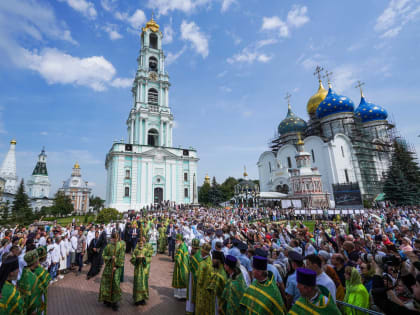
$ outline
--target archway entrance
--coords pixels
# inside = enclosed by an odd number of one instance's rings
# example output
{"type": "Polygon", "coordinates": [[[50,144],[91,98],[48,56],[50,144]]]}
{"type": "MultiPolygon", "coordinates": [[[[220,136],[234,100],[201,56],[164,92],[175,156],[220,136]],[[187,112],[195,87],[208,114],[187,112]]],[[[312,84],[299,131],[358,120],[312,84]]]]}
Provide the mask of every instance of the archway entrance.
{"type": "Polygon", "coordinates": [[[163,200],[163,188],[159,187],[156,187],[154,190],[154,203],[161,203],[163,200]]]}

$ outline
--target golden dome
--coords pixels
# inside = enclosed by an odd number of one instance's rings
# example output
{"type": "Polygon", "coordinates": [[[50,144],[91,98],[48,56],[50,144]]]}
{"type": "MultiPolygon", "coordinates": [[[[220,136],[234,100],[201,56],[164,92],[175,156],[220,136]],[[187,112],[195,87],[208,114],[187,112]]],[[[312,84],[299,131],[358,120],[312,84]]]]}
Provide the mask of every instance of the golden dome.
{"type": "Polygon", "coordinates": [[[14,139],[13,138],[10,142],[10,144],[16,145],[17,143],[18,142],[14,139]]]}
{"type": "Polygon", "coordinates": [[[78,162],[76,162],[74,166],[75,169],[80,169],[80,166],[78,162]]]}
{"type": "Polygon", "coordinates": [[[328,91],[323,87],[322,82],[320,79],[319,83],[319,87],[317,93],[312,96],[309,100],[307,104],[307,111],[309,115],[315,114],[317,109],[319,105],[325,98],[328,93],[328,91]]]}
{"type": "Polygon", "coordinates": [[[151,20],[147,22],[145,27],[142,28],[143,33],[144,32],[148,29],[149,29],[153,32],[158,32],[160,26],[155,22],[153,18],[153,13],[151,19],[151,20]]]}
{"type": "Polygon", "coordinates": [[[204,180],[204,183],[206,183],[210,185],[210,178],[207,173],[204,180]]]}

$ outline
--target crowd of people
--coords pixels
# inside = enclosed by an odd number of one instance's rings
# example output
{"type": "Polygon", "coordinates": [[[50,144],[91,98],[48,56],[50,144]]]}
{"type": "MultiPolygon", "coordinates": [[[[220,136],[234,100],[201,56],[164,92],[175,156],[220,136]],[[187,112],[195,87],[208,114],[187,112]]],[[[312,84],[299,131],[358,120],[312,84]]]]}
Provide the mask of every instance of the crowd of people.
{"type": "Polygon", "coordinates": [[[65,227],[54,224],[35,224],[29,227],[2,228],[0,232],[0,314],[46,314],[48,287],[61,280],[69,271],[79,276],[84,268],[88,268],[86,282],[98,275],[103,267],[98,300],[118,312],[121,296],[120,282],[124,280],[124,267],[127,255],[134,268],[133,293],[133,305],[145,305],[149,297],[150,266],[154,255],[164,255],[174,262],[172,285],[175,299],[186,300],[186,314],[363,314],[369,309],[386,314],[396,314],[400,311],[415,314],[420,313],[420,212],[415,208],[367,209],[343,216],[328,212],[306,217],[291,210],[263,208],[259,209],[210,209],[206,208],[188,209],[167,208],[125,215],[124,220],[107,224],[89,224],[85,226],[74,222],[65,227]]]}

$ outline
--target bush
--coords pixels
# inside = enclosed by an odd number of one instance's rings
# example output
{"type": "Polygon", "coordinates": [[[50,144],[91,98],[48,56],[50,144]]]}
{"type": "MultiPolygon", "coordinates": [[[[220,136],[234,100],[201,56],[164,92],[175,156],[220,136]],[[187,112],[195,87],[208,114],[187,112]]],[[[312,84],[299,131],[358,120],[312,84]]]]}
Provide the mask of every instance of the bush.
{"type": "Polygon", "coordinates": [[[118,210],[114,208],[104,208],[98,213],[97,220],[95,220],[99,223],[104,224],[110,223],[109,222],[118,220],[122,218],[122,214],[118,212],[118,210]]]}

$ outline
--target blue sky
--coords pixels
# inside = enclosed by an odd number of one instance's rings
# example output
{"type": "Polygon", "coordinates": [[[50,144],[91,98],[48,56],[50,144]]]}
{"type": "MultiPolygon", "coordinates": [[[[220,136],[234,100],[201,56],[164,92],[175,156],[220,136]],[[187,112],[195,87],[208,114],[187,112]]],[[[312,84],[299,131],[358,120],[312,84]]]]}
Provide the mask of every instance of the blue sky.
{"type": "Polygon", "coordinates": [[[173,145],[192,146],[199,151],[199,174],[200,184],[206,173],[222,181],[228,176],[241,177],[244,164],[251,178],[258,178],[256,163],[287,111],[286,92],[292,93],[291,103],[295,113],[307,120],[306,102],[317,90],[317,79],[312,75],[317,64],[333,72],[332,80],[334,89],[360,103],[360,93],[355,87],[357,79],[366,82],[364,93],[369,100],[385,107],[396,122],[399,130],[420,152],[419,108],[420,0],[364,1],[209,0],[145,0],[141,1],[115,0],[9,0],[0,2],[0,159],[7,153],[10,139],[17,138],[17,159],[18,177],[28,179],[36,162],[38,153],[44,145],[48,155],[48,166],[53,193],[70,174],[76,160],[81,164],[83,177],[91,183],[94,193],[104,197],[106,180],[104,162],[106,153],[115,139],[127,138],[125,121],[132,105],[130,87],[135,73],[141,27],[150,17],[152,9],[165,36],[164,48],[171,82],[170,103],[176,122],[173,145]]]}

